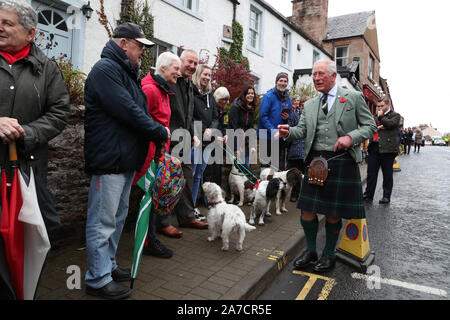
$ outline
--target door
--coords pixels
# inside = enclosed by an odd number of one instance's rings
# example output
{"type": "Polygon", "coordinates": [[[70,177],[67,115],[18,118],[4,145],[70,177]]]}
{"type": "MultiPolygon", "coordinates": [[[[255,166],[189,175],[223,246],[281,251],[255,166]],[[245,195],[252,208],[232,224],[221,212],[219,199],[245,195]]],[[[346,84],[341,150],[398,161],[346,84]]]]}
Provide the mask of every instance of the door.
{"type": "Polygon", "coordinates": [[[42,4],[36,1],[31,2],[38,13],[38,29],[36,35],[35,42],[42,51],[50,58],[56,58],[63,56],[71,61],[72,58],[73,36],[73,29],[69,28],[66,22],[69,15],[65,12],[59,9],[42,4]]]}

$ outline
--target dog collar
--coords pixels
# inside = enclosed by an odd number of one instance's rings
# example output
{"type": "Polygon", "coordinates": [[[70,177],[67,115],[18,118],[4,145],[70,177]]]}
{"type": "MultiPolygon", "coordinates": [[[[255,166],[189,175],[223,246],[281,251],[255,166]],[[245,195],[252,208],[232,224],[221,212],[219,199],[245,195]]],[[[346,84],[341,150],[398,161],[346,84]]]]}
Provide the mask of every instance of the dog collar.
{"type": "Polygon", "coordinates": [[[256,184],[254,185],[253,189],[257,190],[259,185],[261,181],[262,180],[257,180],[256,184]]]}
{"type": "Polygon", "coordinates": [[[224,201],[218,201],[220,202],[211,203],[210,205],[211,207],[215,207],[217,205],[223,202],[224,201]]]}

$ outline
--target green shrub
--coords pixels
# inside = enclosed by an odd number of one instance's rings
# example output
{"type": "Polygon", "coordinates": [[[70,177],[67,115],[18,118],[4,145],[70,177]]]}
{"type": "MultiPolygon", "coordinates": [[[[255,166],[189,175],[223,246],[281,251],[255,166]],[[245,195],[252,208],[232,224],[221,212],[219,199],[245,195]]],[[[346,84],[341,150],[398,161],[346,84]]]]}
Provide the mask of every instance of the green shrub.
{"type": "Polygon", "coordinates": [[[84,86],[87,75],[79,70],[75,69],[71,61],[64,57],[58,57],[56,61],[62,73],[67,90],[69,94],[70,99],[70,103],[74,105],[84,105],[84,86]]]}

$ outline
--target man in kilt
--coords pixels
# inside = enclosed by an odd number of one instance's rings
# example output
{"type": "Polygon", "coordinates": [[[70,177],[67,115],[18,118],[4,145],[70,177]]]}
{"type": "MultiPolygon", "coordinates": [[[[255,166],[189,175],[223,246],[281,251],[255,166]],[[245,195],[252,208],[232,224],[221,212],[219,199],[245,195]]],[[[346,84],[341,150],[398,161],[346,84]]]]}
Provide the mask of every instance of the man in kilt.
{"type": "Polygon", "coordinates": [[[304,106],[304,113],[298,125],[291,128],[285,124],[278,126],[279,136],[289,142],[295,140],[306,138],[305,155],[306,174],[303,180],[300,195],[297,206],[301,211],[301,224],[304,230],[307,242],[307,250],[300,255],[294,262],[294,269],[302,269],[310,265],[314,265],[314,272],[328,272],[334,268],[336,260],[335,249],[342,223],[341,219],[360,219],[365,218],[365,214],[360,173],[358,163],[362,161],[360,144],[375,134],[377,126],[366,104],[362,93],[348,90],[336,86],[337,71],[335,62],[320,60],[313,67],[313,80],[315,87],[321,94],[317,97],[306,102],[304,106]],[[328,161],[328,175],[323,186],[308,183],[308,167],[314,157],[321,157],[328,161]],[[317,213],[326,215],[326,245],[319,260],[316,251],[316,240],[318,229],[317,213]]]}

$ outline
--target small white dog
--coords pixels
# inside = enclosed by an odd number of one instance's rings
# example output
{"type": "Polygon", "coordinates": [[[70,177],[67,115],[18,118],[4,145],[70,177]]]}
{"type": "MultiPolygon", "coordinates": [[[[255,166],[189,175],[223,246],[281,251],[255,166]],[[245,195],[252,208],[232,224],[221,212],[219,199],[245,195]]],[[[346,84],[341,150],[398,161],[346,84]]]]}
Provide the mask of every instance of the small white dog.
{"type": "MultiPolygon", "coordinates": [[[[301,182],[303,176],[300,170],[293,168],[285,171],[277,172],[269,168],[266,168],[261,171],[260,176],[260,180],[269,180],[273,178],[279,178],[283,180],[287,184],[285,193],[278,192],[276,199],[276,215],[281,215],[283,211],[285,213],[287,212],[286,205],[287,202],[290,198],[291,192],[296,183],[301,182]]],[[[270,202],[267,206],[270,207],[270,202]]]]}
{"type": "Polygon", "coordinates": [[[222,239],[222,250],[228,251],[229,247],[229,238],[231,233],[236,232],[238,237],[236,246],[236,250],[241,251],[243,247],[243,243],[246,233],[256,229],[256,228],[246,223],[246,217],[242,210],[237,206],[233,204],[227,204],[224,199],[222,194],[222,190],[216,183],[206,182],[202,186],[203,192],[205,193],[208,203],[210,206],[207,217],[209,233],[208,241],[214,241],[220,234],[222,239]]]}
{"type": "Polygon", "coordinates": [[[248,180],[243,173],[239,171],[235,165],[233,165],[229,177],[228,181],[230,188],[231,198],[227,203],[233,204],[235,199],[235,195],[239,196],[239,201],[238,206],[242,206],[246,202],[251,203],[253,200],[253,192],[252,188],[247,188],[244,183],[248,180]]]}
{"type": "Polygon", "coordinates": [[[249,221],[249,225],[254,225],[257,216],[259,213],[259,218],[258,225],[264,225],[264,216],[272,216],[269,212],[269,208],[271,201],[276,199],[278,193],[285,193],[286,188],[286,184],[279,178],[274,178],[270,180],[260,181],[257,188],[255,192],[255,198],[251,209],[249,221]]]}

